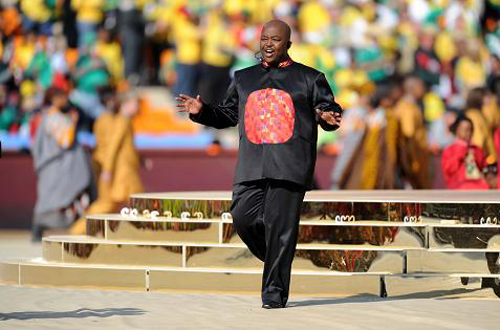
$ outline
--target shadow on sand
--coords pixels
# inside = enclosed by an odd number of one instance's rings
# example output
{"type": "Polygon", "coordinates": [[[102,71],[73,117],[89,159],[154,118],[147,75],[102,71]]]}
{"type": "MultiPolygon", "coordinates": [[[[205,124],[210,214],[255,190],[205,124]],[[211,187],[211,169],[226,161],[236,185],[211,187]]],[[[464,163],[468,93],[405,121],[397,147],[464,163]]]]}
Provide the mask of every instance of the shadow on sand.
{"type": "Polygon", "coordinates": [[[82,308],[72,311],[59,312],[49,311],[23,312],[4,313],[0,313],[0,321],[4,321],[13,319],[16,320],[50,319],[75,318],[97,317],[104,318],[117,315],[126,316],[141,315],[145,314],[145,311],[141,309],[131,308],[115,308],[93,309],[82,308]]]}
{"type": "Polygon", "coordinates": [[[413,299],[454,299],[458,299],[452,296],[483,290],[479,288],[475,289],[459,288],[460,289],[444,290],[438,290],[423,292],[413,293],[402,295],[391,296],[387,298],[380,298],[379,296],[370,294],[361,294],[344,298],[339,298],[317,299],[293,302],[289,302],[286,306],[291,308],[298,307],[329,305],[357,303],[382,302],[413,299]]]}

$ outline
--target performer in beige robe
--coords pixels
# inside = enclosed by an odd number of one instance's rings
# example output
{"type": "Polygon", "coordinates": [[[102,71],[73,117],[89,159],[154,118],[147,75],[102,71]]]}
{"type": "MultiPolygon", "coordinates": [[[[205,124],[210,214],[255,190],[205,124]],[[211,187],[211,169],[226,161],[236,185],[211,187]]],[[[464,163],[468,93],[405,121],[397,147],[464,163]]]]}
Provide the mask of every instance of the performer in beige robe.
{"type": "Polygon", "coordinates": [[[397,170],[398,152],[397,144],[399,131],[397,120],[391,109],[393,105],[391,94],[392,87],[388,85],[380,85],[372,97],[363,94],[358,105],[346,111],[345,121],[346,132],[341,132],[343,143],[343,149],[336,161],[332,174],[332,189],[390,189],[401,188],[399,174],[397,170]]]}
{"type": "Polygon", "coordinates": [[[425,87],[423,81],[417,77],[408,77],[404,83],[404,94],[396,103],[394,109],[394,114],[398,120],[401,136],[399,148],[400,164],[404,176],[409,182],[414,189],[427,189],[431,188],[431,184],[429,168],[429,153],[426,130],[423,117],[417,102],[423,98],[425,94],[425,87]]]}
{"type": "MultiPolygon", "coordinates": [[[[86,215],[118,212],[121,206],[125,204],[130,195],[142,192],[143,188],[139,175],[139,158],[134,145],[133,132],[131,120],[137,109],[137,101],[133,98],[126,99],[119,105],[113,91],[103,94],[103,100],[107,110],[104,114],[99,117],[94,126],[94,133],[96,137],[96,148],[93,155],[98,181],[98,199],[90,205],[86,215]]],[[[73,234],[83,234],[86,230],[86,221],[82,216],[72,227],[70,231],[73,234]]]]}
{"type": "Polygon", "coordinates": [[[482,112],[485,107],[487,112],[491,102],[488,99],[487,89],[480,87],[479,88],[475,88],[470,91],[467,98],[465,115],[473,122],[474,130],[471,142],[479,147],[494,161],[497,159],[493,138],[492,128],[482,112]]]}

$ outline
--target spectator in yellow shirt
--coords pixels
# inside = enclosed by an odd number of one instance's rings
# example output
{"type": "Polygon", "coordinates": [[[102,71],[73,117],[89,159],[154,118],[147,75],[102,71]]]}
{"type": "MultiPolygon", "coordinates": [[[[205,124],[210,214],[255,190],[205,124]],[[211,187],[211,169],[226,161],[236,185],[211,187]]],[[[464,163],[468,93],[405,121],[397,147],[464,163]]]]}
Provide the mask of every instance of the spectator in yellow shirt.
{"type": "Polygon", "coordinates": [[[186,10],[182,9],[173,24],[172,29],[176,50],[176,57],[177,63],[176,67],[177,79],[174,89],[174,94],[185,94],[191,96],[197,96],[197,83],[199,72],[199,65],[201,57],[201,34],[199,26],[199,18],[186,10]]]}
{"type": "Polygon", "coordinates": [[[72,8],[76,11],[77,15],[78,44],[80,48],[83,46],[83,42],[85,35],[92,32],[96,33],[99,25],[102,21],[103,17],[103,13],[105,2],[105,0],[71,0],[72,8]]]}
{"type": "Polygon", "coordinates": [[[472,41],[465,44],[462,43],[460,46],[465,46],[465,49],[461,48],[460,51],[462,53],[456,63],[455,70],[455,77],[457,83],[460,88],[463,97],[465,98],[472,89],[483,86],[486,81],[486,69],[480,55],[479,45],[472,41]]]}
{"type": "Polygon", "coordinates": [[[44,35],[51,35],[52,24],[51,20],[53,15],[56,4],[56,0],[21,0],[20,7],[23,14],[23,31],[30,31],[32,30],[44,35]]]}
{"type": "Polygon", "coordinates": [[[307,42],[317,44],[321,43],[327,34],[327,31],[331,23],[331,18],[326,7],[325,7],[321,1],[314,0],[304,2],[300,8],[297,15],[299,29],[303,34],[304,40],[307,42]]]}
{"type": "Polygon", "coordinates": [[[12,58],[10,64],[11,69],[15,72],[18,71],[23,72],[27,69],[33,58],[35,51],[36,36],[34,32],[30,30],[25,36],[21,36],[17,38],[14,42],[14,50],[12,58]]]}
{"type": "Polygon", "coordinates": [[[104,28],[101,28],[98,35],[98,40],[96,44],[96,52],[104,61],[111,76],[112,83],[116,83],[120,82],[123,77],[124,64],[120,45],[113,37],[110,31],[104,28]]]}
{"type": "Polygon", "coordinates": [[[220,13],[214,13],[208,17],[208,23],[206,29],[206,33],[203,38],[201,55],[202,63],[200,69],[200,77],[199,92],[202,99],[209,103],[219,103],[230,83],[230,69],[232,65],[234,56],[235,41],[230,31],[229,18],[220,13]]]}

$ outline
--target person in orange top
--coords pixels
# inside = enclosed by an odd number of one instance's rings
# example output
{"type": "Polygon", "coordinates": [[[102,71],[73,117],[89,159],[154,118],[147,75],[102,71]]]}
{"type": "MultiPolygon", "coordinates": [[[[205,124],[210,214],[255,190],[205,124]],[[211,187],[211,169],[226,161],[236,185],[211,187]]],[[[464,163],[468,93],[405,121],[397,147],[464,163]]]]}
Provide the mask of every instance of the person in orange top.
{"type": "Polygon", "coordinates": [[[22,20],[22,16],[14,5],[10,5],[2,10],[0,8],[0,30],[3,35],[10,37],[17,32],[22,20]]]}
{"type": "Polygon", "coordinates": [[[489,189],[489,186],[482,174],[483,167],[486,166],[486,156],[482,149],[472,143],[472,139],[474,128],[472,120],[463,115],[459,115],[450,128],[456,137],[455,141],[443,151],[441,163],[447,188],[452,189],[489,189]]]}

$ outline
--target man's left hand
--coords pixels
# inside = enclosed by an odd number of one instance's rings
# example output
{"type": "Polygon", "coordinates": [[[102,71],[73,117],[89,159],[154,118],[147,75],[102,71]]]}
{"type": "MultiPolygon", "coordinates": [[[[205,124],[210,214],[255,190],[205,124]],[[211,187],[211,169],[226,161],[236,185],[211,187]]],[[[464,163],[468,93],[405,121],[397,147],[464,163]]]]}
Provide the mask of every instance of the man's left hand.
{"type": "Polygon", "coordinates": [[[327,111],[322,111],[318,109],[316,109],[316,111],[321,119],[323,120],[330,125],[335,126],[340,126],[342,118],[341,114],[337,112],[327,111]]]}

